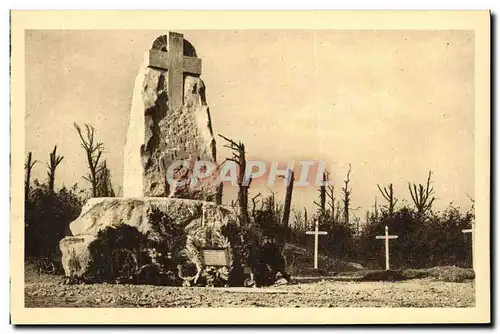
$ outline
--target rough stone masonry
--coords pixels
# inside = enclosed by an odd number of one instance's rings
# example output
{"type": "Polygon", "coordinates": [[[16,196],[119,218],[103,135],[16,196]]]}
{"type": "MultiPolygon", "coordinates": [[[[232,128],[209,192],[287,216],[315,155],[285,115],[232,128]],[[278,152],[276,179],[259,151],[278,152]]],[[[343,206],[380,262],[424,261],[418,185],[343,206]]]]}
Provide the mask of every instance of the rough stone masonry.
{"type": "MultiPolygon", "coordinates": [[[[172,32],[156,39],[147,54],[145,63],[141,67],[135,82],[127,139],[124,151],[124,197],[108,198],[92,198],[87,202],[78,218],[70,224],[71,235],[64,238],[59,243],[62,255],[62,264],[67,276],[84,276],[89,274],[90,264],[97,261],[90,250],[100,231],[108,227],[116,228],[122,225],[132,226],[149,238],[161,222],[150,220],[152,210],[158,210],[189,235],[201,227],[213,232],[228,224],[238,224],[236,211],[232,208],[219,205],[222,187],[214,181],[218,177],[213,177],[194,186],[170,187],[165,177],[169,166],[180,159],[216,162],[216,148],[207,104],[205,98],[205,86],[199,76],[201,72],[201,60],[197,58],[195,50],[191,44],[183,39],[183,35],[172,32]]],[[[193,172],[189,167],[177,170],[176,179],[189,179],[193,172]]],[[[156,240],[168,244],[172,240],[156,240]]]]}
{"type": "Polygon", "coordinates": [[[146,53],[145,62],[141,67],[135,82],[126,143],[124,151],[124,164],[123,193],[124,197],[171,197],[213,201],[220,203],[221,185],[208,180],[195,186],[189,185],[178,187],[173,186],[167,181],[166,172],[172,163],[181,159],[191,162],[191,168],[180,168],[175,170],[174,178],[178,180],[189,180],[192,173],[193,162],[197,160],[216,162],[216,148],[209,111],[206,101],[204,82],[200,79],[201,69],[201,59],[199,59],[193,46],[178,33],[170,32],[166,35],[162,35],[155,40],[150,50],[146,53]]]}

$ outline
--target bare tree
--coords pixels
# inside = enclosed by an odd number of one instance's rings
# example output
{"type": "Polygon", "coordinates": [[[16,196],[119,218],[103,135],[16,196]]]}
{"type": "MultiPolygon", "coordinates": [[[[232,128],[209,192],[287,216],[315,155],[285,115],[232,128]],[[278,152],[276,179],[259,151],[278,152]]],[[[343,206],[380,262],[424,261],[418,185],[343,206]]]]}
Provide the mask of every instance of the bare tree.
{"type": "Polygon", "coordinates": [[[273,217],[276,222],[279,222],[282,216],[283,216],[284,208],[284,203],[276,200],[276,193],[269,189],[270,195],[263,199],[261,207],[261,210],[265,210],[266,211],[271,212],[273,217]]]}
{"type": "Polygon", "coordinates": [[[365,210],[365,224],[368,225],[369,225],[371,216],[371,214],[370,210],[365,210]]]}
{"type": "Polygon", "coordinates": [[[340,223],[341,222],[342,208],[342,202],[341,200],[337,200],[337,205],[336,212],[334,216],[335,217],[334,219],[336,223],[340,223]]]}
{"type": "Polygon", "coordinates": [[[361,219],[355,215],[353,216],[354,220],[355,236],[358,237],[361,235],[361,219]]]}
{"type": "Polygon", "coordinates": [[[308,226],[308,215],[307,210],[304,206],[304,224],[307,229],[308,226]]]}
{"type": "Polygon", "coordinates": [[[433,203],[435,199],[434,194],[434,188],[431,184],[431,177],[432,173],[430,170],[429,172],[427,180],[425,187],[421,184],[418,185],[409,183],[408,185],[410,193],[418,214],[420,216],[424,215],[428,211],[432,208],[433,203]]]}
{"type": "Polygon", "coordinates": [[[475,200],[467,193],[465,193],[467,197],[473,206],[475,204],[475,200]]]}
{"type": "Polygon", "coordinates": [[[46,162],[47,170],[48,168],[47,174],[49,179],[48,184],[48,188],[50,193],[54,193],[55,174],[57,166],[61,163],[64,158],[63,156],[58,156],[57,153],[57,144],[49,155],[49,162],[46,162]]]}
{"type": "Polygon", "coordinates": [[[84,149],[86,153],[87,162],[89,170],[89,174],[82,177],[86,180],[91,184],[93,197],[98,197],[98,193],[99,175],[102,170],[104,166],[101,164],[99,164],[103,154],[104,150],[104,146],[102,142],[98,142],[95,138],[95,128],[88,124],[85,124],[85,137],[81,129],[75,121],[74,126],[78,133],[80,137],[81,141],[81,145],[84,149]]]}
{"type": "Polygon", "coordinates": [[[343,196],[342,200],[343,204],[344,224],[349,225],[350,206],[351,202],[351,190],[349,187],[351,169],[351,164],[349,164],[349,168],[347,173],[346,178],[344,181],[344,187],[341,188],[341,193],[342,191],[343,196]]]}
{"type": "Polygon", "coordinates": [[[294,208],[292,211],[294,215],[293,222],[294,220],[294,228],[297,230],[301,231],[304,225],[302,213],[301,211],[294,208]]]}
{"type": "Polygon", "coordinates": [[[293,226],[292,230],[290,234],[291,238],[291,243],[295,243],[299,242],[299,244],[301,239],[302,241],[302,235],[306,230],[306,228],[307,224],[305,223],[303,214],[302,210],[297,208],[298,207],[294,207],[292,210],[293,216],[293,226]]]}
{"type": "Polygon", "coordinates": [[[32,170],[34,166],[37,162],[36,160],[32,160],[32,152],[29,152],[25,163],[26,176],[25,183],[25,199],[29,198],[30,187],[31,175],[32,170]]]}
{"type": "MultiPolygon", "coordinates": [[[[334,190],[335,190],[334,186],[330,184],[330,181],[326,189],[326,195],[328,199],[329,210],[331,217],[333,223],[337,223],[336,216],[336,205],[335,207],[336,198],[334,194],[334,190]]],[[[329,175],[327,172],[327,178],[329,181],[329,175]]]]}
{"type": "Polygon", "coordinates": [[[252,202],[252,217],[255,222],[256,211],[256,208],[257,204],[259,201],[258,199],[261,195],[261,193],[258,193],[258,194],[251,198],[252,202]]]}
{"type": "Polygon", "coordinates": [[[322,177],[323,182],[319,189],[318,190],[320,199],[318,204],[315,200],[314,203],[317,207],[318,206],[320,217],[323,218],[325,214],[326,198],[326,187],[325,182],[327,179],[327,174],[325,171],[323,174],[323,179],[322,177]]]}
{"type": "Polygon", "coordinates": [[[248,211],[248,189],[253,179],[248,180],[248,182],[245,182],[244,174],[246,169],[246,156],[245,145],[241,141],[237,143],[234,141],[220,134],[218,135],[229,143],[223,146],[232,150],[232,158],[226,158],[226,161],[232,161],[236,163],[238,167],[238,174],[237,183],[239,188],[238,195],[238,201],[240,212],[240,217],[242,225],[246,226],[250,224],[250,221],[248,211]]]}
{"type": "Polygon", "coordinates": [[[378,208],[377,197],[375,197],[373,208],[374,208],[374,216],[375,220],[378,220],[378,215],[379,213],[378,208]]]}
{"type": "Polygon", "coordinates": [[[388,204],[386,206],[387,211],[390,217],[392,217],[394,212],[395,206],[399,200],[394,197],[393,185],[392,183],[387,186],[385,186],[382,188],[377,183],[377,186],[379,190],[383,197],[387,200],[388,204]]]}
{"type": "Polygon", "coordinates": [[[98,175],[97,193],[97,197],[115,197],[115,193],[112,186],[111,178],[111,174],[109,169],[107,166],[106,160],[103,160],[100,164],[98,169],[100,170],[99,174],[98,175]]]}

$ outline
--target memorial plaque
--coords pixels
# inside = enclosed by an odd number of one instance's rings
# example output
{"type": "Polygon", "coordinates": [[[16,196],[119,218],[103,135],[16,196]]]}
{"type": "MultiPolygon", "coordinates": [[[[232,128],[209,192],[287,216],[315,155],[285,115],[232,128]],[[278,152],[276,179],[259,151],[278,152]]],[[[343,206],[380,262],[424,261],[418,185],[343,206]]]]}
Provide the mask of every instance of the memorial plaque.
{"type": "Polygon", "coordinates": [[[226,249],[204,249],[202,251],[204,264],[207,266],[227,266],[229,263],[228,253],[226,249]]]}

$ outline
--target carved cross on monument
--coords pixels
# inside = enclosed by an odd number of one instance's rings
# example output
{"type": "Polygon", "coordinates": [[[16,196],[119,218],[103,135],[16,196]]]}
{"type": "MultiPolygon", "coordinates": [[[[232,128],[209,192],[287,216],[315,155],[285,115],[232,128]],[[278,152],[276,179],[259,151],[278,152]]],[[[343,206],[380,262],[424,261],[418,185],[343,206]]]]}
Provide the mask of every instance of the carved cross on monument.
{"type": "Polygon", "coordinates": [[[184,80],[184,73],[199,75],[201,74],[201,59],[194,57],[185,55],[183,34],[169,32],[168,36],[161,36],[156,39],[151,50],[149,50],[147,61],[147,66],[163,69],[167,69],[168,73],[168,92],[170,108],[175,109],[183,106],[184,80]]]}
{"type": "Polygon", "coordinates": [[[472,223],[472,227],[469,229],[464,229],[463,228],[462,233],[471,233],[472,241],[472,265],[474,272],[476,268],[475,259],[474,249],[475,247],[475,225],[476,224],[472,223]]]}
{"type": "Polygon", "coordinates": [[[324,231],[319,231],[319,222],[317,221],[316,220],[315,229],[314,231],[307,231],[306,234],[315,236],[314,257],[314,269],[318,269],[318,251],[319,235],[325,235],[328,233],[324,231]]]}
{"type": "Polygon", "coordinates": [[[398,238],[398,236],[396,235],[389,235],[387,226],[385,226],[385,235],[383,236],[376,236],[376,239],[385,239],[385,250],[386,266],[386,270],[388,270],[390,269],[389,264],[389,240],[398,238]]]}

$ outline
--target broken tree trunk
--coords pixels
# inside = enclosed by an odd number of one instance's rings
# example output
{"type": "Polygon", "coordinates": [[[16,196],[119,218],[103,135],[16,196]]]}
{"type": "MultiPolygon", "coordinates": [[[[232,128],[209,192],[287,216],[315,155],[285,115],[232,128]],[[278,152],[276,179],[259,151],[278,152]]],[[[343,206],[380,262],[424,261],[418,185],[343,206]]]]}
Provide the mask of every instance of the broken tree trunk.
{"type": "Polygon", "coordinates": [[[320,194],[320,201],[319,203],[315,201],[314,202],[315,205],[318,206],[318,207],[320,211],[320,215],[321,219],[323,217],[325,213],[326,201],[326,187],[325,182],[327,179],[327,175],[325,171],[323,174],[323,182],[318,191],[320,194]]]}
{"type": "Polygon", "coordinates": [[[52,193],[54,192],[55,174],[57,166],[59,165],[64,158],[63,156],[58,156],[57,153],[57,146],[54,146],[54,150],[49,154],[49,161],[47,164],[48,171],[47,173],[49,180],[49,192],[52,193]]]}
{"type": "Polygon", "coordinates": [[[289,219],[291,207],[291,204],[293,188],[295,179],[294,178],[294,174],[293,170],[288,169],[287,172],[288,173],[287,178],[287,184],[284,208],[282,220],[282,224],[285,230],[285,239],[287,239],[288,233],[289,219]]]}
{"type": "Polygon", "coordinates": [[[351,200],[351,189],[349,189],[350,175],[352,168],[351,169],[351,164],[349,164],[349,168],[346,176],[346,180],[344,180],[344,186],[342,189],[343,199],[344,212],[343,210],[344,216],[344,222],[348,227],[349,225],[350,206],[351,200]]]}
{"type": "Polygon", "coordinates": [[[81,129],[75,121],[74,126],[77,131],[81,141],[81,146],[85,150],[89,172],[88,176],[83,176],[83,178],[91,184],[92,190],[92,197],[98,197],[98,181],[99,175],[102,169],[100,162],[104,151],[104,147],[103,143],[95,140],[95,128],[88,124],[85,124],[86,134],[85,138],[81,129]]]}
{"type": "Polygon", "coordinates": [[[396,205],[398,200],[394,197],[393,185],[392,183],[385,187],[381,188],[380,185],[376,184],[379,190],[382,195],[387,201],[388,202],[387,207],[389,217],[392,217],[394,212],[395,206],[396,205]]]}
{"type": "Polygon", "coordinates": [[[418,185],[418,189],[416,184],[408,184],[409,190],[416,209],[419,216],[423,216],[427,211],[430,211],[435,200],[434,192],[434,188],[431,184],[431,180],[432,172],[429,170],[427,182],[425,187],[421,184],[418,185]]]}
{"type": "Polygon", "coordinates": [[[239,188],[238,193],[238,201],[240,212],[240,216],[241,222],[243,226],[248,226],[250,222],[248,210],[248,190],[252,181],[251,177],[247,183],[244,176],[246,169],[246,156],[245,145],[241,142],[236,143],[236,142],[220,134],[218,135],[229,143],[229,144],[223,146],[232,150],[233,158],[227,158],[226,160],[235,162],[238,167],[238,174],[237,183],[239,188]]]}
{"type": "Polygon", "coordinates": [[[32,161],[32,152],[29,152],[27,158],[27,160],[25,164],[26,173],[25,188],[25,198],[27,199],[29,198],[30,184],[31,175],[32,169],[36,163],[38,161],[32,161]]]}

